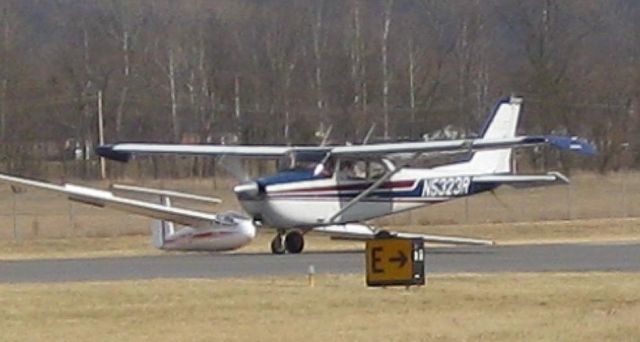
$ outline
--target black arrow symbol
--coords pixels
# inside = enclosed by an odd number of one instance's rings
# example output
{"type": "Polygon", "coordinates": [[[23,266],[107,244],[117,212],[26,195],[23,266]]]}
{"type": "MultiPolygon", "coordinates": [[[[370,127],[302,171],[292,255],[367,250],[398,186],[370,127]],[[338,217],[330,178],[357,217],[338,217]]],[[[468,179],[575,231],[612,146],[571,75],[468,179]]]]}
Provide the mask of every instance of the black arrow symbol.
{"type": "Polygon", "coordinates": [[[398,251],[398,254],[399,253],[397,257],[393,257],[389,259],[389,262],[393,262],[392,263],[396,262],[400,265],[397,267],[401,268],[407,263],[408,259],[405,254],[401,251],[398,251]]]}

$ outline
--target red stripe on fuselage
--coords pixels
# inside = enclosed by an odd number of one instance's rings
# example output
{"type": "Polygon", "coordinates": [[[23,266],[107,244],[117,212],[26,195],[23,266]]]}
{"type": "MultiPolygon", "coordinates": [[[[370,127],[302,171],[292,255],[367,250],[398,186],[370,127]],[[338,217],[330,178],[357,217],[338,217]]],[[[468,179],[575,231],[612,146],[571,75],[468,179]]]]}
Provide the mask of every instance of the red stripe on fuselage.
{"type": "Polygon", "coordinates": [[[216,232],[211,231],[209,232],[205,232],[193,234],[194,235],[189,235],[177,237],[171,240],[165,240],[165,243],[173,243],[185,240],[198,239],[200,239],[212,237],[219,237],[229,235],[234,233],[232,232],[228,232],[224,231],[216,232]]]}
{"type": "MultiPolygon", "coordinates": [[[[330,191],[336,191],[365,190],[374,184],[370,182],[368,183],[351,184],[343,185],[338,185],[321,187],[285,190],[267,191],[270,193],[279,193],[290,192],[294,193],[303,192],[330,191]]],[[[415,184],[415,180],[404,180],[402,181],[387,182],[378,187],[378,189],[385,189],[406,188],[411,187],[415,184]]]]}

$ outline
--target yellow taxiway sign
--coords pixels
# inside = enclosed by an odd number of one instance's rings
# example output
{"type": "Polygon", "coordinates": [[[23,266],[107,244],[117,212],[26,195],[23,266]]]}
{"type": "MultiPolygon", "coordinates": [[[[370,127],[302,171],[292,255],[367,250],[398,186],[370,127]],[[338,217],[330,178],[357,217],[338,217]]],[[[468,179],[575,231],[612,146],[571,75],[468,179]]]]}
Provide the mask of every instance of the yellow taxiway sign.
{"type": "Polygon", "coordinates": [[[414,285],[425,285],[424,268],[424,245],[422,239],[405,239],[392,237],[390,238],[380,238],[367,241],[366,246],[366,280],[368,286],[384,286],[401,285],[405,286],[414,285]]]}

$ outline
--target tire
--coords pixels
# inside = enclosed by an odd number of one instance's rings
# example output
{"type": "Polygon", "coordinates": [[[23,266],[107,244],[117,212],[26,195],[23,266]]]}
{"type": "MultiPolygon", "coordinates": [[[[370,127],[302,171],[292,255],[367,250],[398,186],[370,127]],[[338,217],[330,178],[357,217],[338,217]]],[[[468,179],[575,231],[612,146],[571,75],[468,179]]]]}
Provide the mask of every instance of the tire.
{"type": "Polygon", "coordinates": [[[278,235],[275,236],[270,245],[272,253],[275,254],[280,255],[285,253],[286,251],[285,245],[283,242],[282,236],[278,234],[278,235]]]}
{"type": "Polygon", "coordinates": [[[303,234],[298,231],[292,231],[286,234],[284,244],[287,251],[292,254],[297,254],[301,253],[304,248],[304,239],[303,234]]]}
{"type": "Polygon", "coordinates": [[[390,233],[391,232],[384,230],[380,230],[382,231],[377,232],[375,236],[375,238],[379,238],[383,239],[386,238],[390,238],[394,236],[390,233]]]}

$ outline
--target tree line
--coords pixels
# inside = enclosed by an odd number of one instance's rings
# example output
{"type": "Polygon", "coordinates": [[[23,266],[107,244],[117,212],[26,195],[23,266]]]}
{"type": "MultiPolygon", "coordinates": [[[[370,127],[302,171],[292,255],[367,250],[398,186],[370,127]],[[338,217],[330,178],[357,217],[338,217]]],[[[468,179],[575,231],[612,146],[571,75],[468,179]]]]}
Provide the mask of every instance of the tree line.
{"type": "Polygon", "coordinates": [[[317,144],[331,127],[330,141],[359,143],[370,129],[376,141],[421,139],[445,127],[461,136],[475,133],[496,99],[513,94],[525,97],[524,113],[520,127],[526,133],[583,135],[593,142],[601,152],[594,160],[577,159],[561,154],[528,155],[530,162],[546,167],[581,167],[602,171],[639,166],[640,121],[640,3],[630,0],[343,0],[181,0],[5,0],[0,3],[0,152],[6,169],[17,170],[44,160],[68,162],[83,158],[85,167],[96,161],[91,151],[98,143],[97,117],[98,97],[101,93],[107,142],[130,141],[273,144],[317,144]]]}

